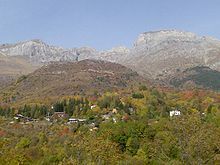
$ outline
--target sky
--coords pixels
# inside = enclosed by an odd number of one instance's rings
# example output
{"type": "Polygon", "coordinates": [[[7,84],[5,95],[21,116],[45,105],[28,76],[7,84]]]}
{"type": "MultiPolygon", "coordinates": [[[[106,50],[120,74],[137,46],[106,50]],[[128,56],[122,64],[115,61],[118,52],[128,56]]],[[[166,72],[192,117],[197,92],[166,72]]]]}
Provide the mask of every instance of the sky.
{"type": "Polygon", "coordinates": [[[214,37],[220,39],[220,0],[0,0],[0,43],[12,43],[34,39],[40,39],[49,44],[70,48],[76,47],[89,46],[100,50],[111,49],[112,47],[121,46],[131,47],[140,33],[165,29],[175,29],[193,32],[199,35],[205,35],[214,37]]]}

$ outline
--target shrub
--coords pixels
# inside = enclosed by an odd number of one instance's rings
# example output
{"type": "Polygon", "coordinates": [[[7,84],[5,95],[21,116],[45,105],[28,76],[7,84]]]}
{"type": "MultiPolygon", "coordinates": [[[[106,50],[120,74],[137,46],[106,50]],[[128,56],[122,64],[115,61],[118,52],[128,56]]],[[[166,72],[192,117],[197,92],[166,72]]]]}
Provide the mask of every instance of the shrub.
{"type": "Polygon", "coordinates": [[[132,96],[132,98],[139,99],[145,98],[144,97],[144,95],[140,93],[133,93],[132,96]]]}

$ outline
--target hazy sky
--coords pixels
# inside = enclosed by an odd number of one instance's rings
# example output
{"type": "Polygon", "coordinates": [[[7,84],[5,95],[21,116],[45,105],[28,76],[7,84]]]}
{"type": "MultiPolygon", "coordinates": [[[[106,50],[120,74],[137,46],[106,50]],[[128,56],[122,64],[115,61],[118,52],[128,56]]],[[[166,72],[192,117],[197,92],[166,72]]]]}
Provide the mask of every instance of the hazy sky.
{"type": "Polygon", "coordinates": [[[122,45],[131,47],[134,41],[141,32],[158,30],[163,29],[177,29],[194,32],[200,35],[209,35],[220,39],[220,0],[0,0],[0,43],[11,43],[24,40],[35,39],[40,39],[50,44],[63,46],[69,48],[73,47],[90,46],[99,49],[108,49],[112,47],[122,45]]]}

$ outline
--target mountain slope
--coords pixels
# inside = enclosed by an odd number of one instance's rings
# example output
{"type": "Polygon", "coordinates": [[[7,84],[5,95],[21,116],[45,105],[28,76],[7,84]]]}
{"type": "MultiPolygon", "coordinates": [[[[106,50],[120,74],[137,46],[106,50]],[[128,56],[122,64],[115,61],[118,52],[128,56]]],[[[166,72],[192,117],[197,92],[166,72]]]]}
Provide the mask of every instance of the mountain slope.
{"type": "Polygon", "coordinates": [[[127,87],[135,83],[144,82],[144,79],[135,72],[119,64],[109,62],[92,60],[84,60],[78,62],[54,63],[44,66],[32,73],[27,76],[22,78],[9,88],[6,90],[11,90],[15,95],[17,99],[24,99],[51,96],[73,95],[78,93],[85,94],[91,94],[96,91],[103,92],[109,90],[113,90],[127,87]]]}
{"type": "Polygon", "coordinates": [[[92,48],[85,47],[81,48],[66,49],[59,47],[49,45],[39,40],[33,40],[25,42],[21,42],[16,44],[5,44],[0,46],[0,51],[6,55],[11,57],[18,55],[24,57],[30,61],[32,65],[35,64],[41,65],[56,61],[75,61],[87,59],[105,60],[118,63],[123,65],[136,71],[141,75],[152,79],[161,81],[165,80],[175,73],[178,70],[183,71],[189,68],[200,66],[207,66],[216,71],[220,71],[220,41],[216,39],[208,37],[202,37],[190,32],[187,32],[175,30],[162,30],[160,31],[146,32],[139,35],[132,48],[130,49],[123,47],[119,47],[104,51],[99,52],[92,48]]]}
{"type": "Polygon", "coordinates": [[[4,87],[10,83],[15,79],[21,75],[30,73],[31,72],[35,70],[39,66],[35,66],[30,63],[27,58],[26,58],[22,56],[7,56],[3,54],[0,53],[0,89],[4,87]]]}
{"type": "Polygon", "coordinates": [[[172,74],[178,69],[183,70],[196,66],[207,66],[213,69],[220,70],[220,41],[211,38],[205,37],[201,37],[189,32],[185,32],[173,30],[166,30],[164,31],[150,32],[141,34],[138,38],[126,59],[127,60],[120,62],[125,65],[132,68],[140,73],[140,74],[149,76],[153,78],[162,78],[167,75],[172,74]]]}
{"type": "Polygon", "coordinates": [[[32,65],[27,58],[26,58],[22,56],[9,56],[1,55],[0,53],[0,68],[1,74],[7,74],[11,75],[22,74],[26,74],[33,71],[37,66],[32,65]]]}
{"type": "Polygon", "coordinates": [[[211,89],[215,90],[220,91],[220,72],[213,70],[208,67],[200,66],[192,68],[186,70],[182,72],[178,72],[178,73],[172,76],[172,78],[170,78],[169,83],[174,86],[179,88],[180,86],[181,88],[188,87],[198,87],[211,89]]]}
{"type": "Polygon", "coordinates": [[[30,73],[44,65],[54,61],[76,61],[80,55],[82,59],[83,59],[87,58],[88,54],[92,54],[89,56],[91,56],[96,53],[95,49],[85,47],[81,48],[68,49],[60,48],[62,47],[51,46],[45,43],[40,40],[31,40],[29,41],[21,42],[14,44],[6,44],[0,45],[0,89],[11,83],[12,81],[22,75],[30,73]]]}

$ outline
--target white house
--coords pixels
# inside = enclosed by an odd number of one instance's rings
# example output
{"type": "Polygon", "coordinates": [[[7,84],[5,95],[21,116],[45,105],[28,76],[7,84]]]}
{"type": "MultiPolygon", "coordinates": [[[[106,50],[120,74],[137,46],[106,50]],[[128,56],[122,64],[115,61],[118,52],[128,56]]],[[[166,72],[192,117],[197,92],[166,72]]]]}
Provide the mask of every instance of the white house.
{"type": "Polygon", "coordinates": [[[116,108],[115,107],[112,111],[113,114],[117,114],[118,112],[116,108]]]}
{"type": "Polygon", "coordinates": [[[68,119],[68,123],[78,123],[78,119],[73,118],[69,118],[71,119],[68,119]]]}
{"type": "Polygon", "coordinates": [[[178,110],[173,110],[168,113],[170,113],[170,117],[175,116],[180,116],[181,114],[182,113],[178,110]]]}
{"type": "Polygon", "coordinates": [[[86,122],[86,119],[78,119],[79,122],[86,122]]]}
{"type": "Polygon", "coordinates": [[[91,109],[93,109],[98,105],[91,105],[91,109]]]}
{"type": "Polygon", "coordinates": [[[71,123],[82,123],[86,122],[86,119],[81,119],[75,118],[72,118],[68,119],[68,121],[69,125],[71,123]]]}
{"type": "Polygon", "coordinates": [[[108,120],[112,117],[112,113],[108,113],[103,115],[102,116],[103,119],[108,120]]]}

